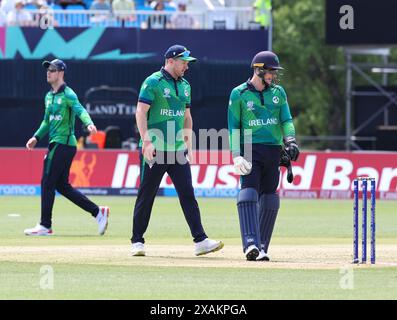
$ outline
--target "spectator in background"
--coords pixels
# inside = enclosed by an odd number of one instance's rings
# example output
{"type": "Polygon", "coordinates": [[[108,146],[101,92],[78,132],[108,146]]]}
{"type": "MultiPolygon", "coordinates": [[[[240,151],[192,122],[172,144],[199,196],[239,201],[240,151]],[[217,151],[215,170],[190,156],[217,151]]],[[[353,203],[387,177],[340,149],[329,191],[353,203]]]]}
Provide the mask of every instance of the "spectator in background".
{"type": "MultiPolygon", "coordinates": [[[[163,13],[162,14],[158,14],[150,15],[147,22],[142,23],[142,28],[155,29],[165,29],[169,23],[169,16],[163,13]]],[[[150,3],[150,7],[155,11],[164,11],[165,7],[164,2],[162,1],[153,1],[150,3]]]]}
{"type": "Polygon", "coordinates": [[[103,22],[107,20],[111,11],[111,7],[107,0],[95,0],[92,4],[90,8],[90,10],[103,11],[103,14],[96,14],[91,17],[91,22],[98,23],[103,22]]]}
{"type": "Polygon", "coordinates": [[[13,11],[8,12],[6,19],[8,27],[9,26],[32,26],[34,22],[31,13],[24,9],[24,5],[23,0],[16,0],[15,3],[15,7],[13,11]]]}
{"type": "Polygon", "coordinates": [[[197,29],[198,27],[198,23],[196,19],[190,14],[186,13],[187,7],[187,0],[177,0],[176,5],[177,3],[177,12],[173,14],[171,18],[171,22],[170,27],[174,29],[197,29]]]}
{"type": "Polygon", "coordinates": [[[267,28],[270,26],[271,20],[271,8],[272,10],[271,0],[255,0],[254,4],[255,14],[255,22],[259,23],[262,29],[263,28],[267,28]]]}
{"type": "Polygon", "coordinates": [[[113,0],[112,5],[113,12],[117,18],[117,19],[121,21],[123,26],[124,26],[125,22],[129,22],[137,20],[136,19],[135,15],[133,13],[135,10],[135,4],[133,0],[113,0]]]}
{"type": "Polygon", "coordinates": [[[16,0],[1,0],[0,7],[0,11],[2,11],[5,17],[6,16],[7,16],[9,12],[13,11],[15,7],[15,4],[16,0]]]}

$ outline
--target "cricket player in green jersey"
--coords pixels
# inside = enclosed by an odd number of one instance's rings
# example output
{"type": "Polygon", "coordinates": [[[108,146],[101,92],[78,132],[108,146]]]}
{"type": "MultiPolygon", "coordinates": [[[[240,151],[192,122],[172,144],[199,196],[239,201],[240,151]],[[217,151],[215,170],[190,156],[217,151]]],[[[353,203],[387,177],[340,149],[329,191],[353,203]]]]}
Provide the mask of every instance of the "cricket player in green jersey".
{"type": "Polygon", "coordinates": [[[237,203],[244,254],[247,260],[254,261],[269,261],[268,249],[279,208],[279,196],[276,192],[280,174],[279,170],[280,156],[284,144],[286,154],[292,161],[296,161],[299,155],[299,151],[295,138],[295,132],[285,90],[278,83],[278,70],[282,69],[277,55],[269,51],[261,51],[253,59],[251,65],[254,71],[251,79],[235,88],[231,92],[228,110],[228,118],[229,140],[236,174],[241,175],[241,189],[239,193],[237,203]]]}
{"type": "Polygon", "coordinates": [[[24,231],[25,234],[31,236],[44,236],[53,234],[52,225],[52,213],[55,196],[55,191],[57,191],[78,206],[92,215],[98,224],[98,231],[100,235],[104,235],[108,224],[109,208],[105,206],[98,206],[77,190],[73,188],[69,182],[69,173],[72,162],[76,152],[76,146],[77,142],[74,134],[75,122],[75,117],[78,116],[90,133],[96,133],[97,130],[88,113],[80,103],[75,93],[64,81],[64,76],[66,69],[66,65],[62,60],[56,59],[50,62],[46,61],[42,63],[47,72],[47,82],[51,85],[52,89],[47,94],[45,98],[45,111],[44,118],[39,128],[27,142],[26,147],[30,150],[34,148],[39,140],[43,139],[48,133],[49,137],[49,142],[48,151],[44,160],[44,165],[41,183],[41,222],[34,227],[24,231]]]}
{"type": "Polygon", "coordinates": [[[192,158],[192,128],[193,124],[190,110],[191,104],[191,86],[183,77],[188,68],[189,62],[194,62],[198,59],[191,56],[189,50],[180,45],[173,45],[165,53],[165,66],[148,77],[142,84],[137,105],[136,120],[141,139],[140,145],[141,149],[141,161],[140,184],[134,210],[132,234],[132,256],[145,256],[145,241],[143,236],[147,229],[155,197],[164,174],[168,173],[176,189],[183,212],[195,244],[195,255],[202,255],[219,250],[223,247],[223,243],[208,238],[201,223],[200,212],[194,193],[189,162],[192,158]]]}

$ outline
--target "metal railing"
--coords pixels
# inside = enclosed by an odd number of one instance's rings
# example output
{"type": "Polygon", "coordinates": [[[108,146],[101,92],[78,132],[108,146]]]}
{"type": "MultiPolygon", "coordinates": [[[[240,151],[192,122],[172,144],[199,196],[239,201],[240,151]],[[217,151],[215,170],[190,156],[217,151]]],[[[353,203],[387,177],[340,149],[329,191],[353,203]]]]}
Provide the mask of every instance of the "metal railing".
{"type": "Polygon", "coordinates": [[[175,11],[120,11],[116,12],[97,10],[54,10],[50,8],[34,10],[25,10],[31,14],[31,19],[13,23],[12,25],[38,27],[45,29],[57,27],[89,27],[93,26],[108,27],[144,28],[157,29],[237,29],[243,30],[255,28],[253,8],[249,7],[243,8],[237,7],[235,8],[224,8],[211,11],[191,11],[182,13],[175,11]],[[179,23],[176,17],[180,17],[179,23]],[[180,24],[181,20],[185,23],[180,24]]]}

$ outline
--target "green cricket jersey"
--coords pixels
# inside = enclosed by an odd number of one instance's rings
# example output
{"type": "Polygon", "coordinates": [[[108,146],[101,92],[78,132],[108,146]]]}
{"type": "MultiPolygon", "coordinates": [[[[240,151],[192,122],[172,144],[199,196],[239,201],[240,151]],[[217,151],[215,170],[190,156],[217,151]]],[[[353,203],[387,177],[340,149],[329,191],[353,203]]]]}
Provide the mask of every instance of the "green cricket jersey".
{"type": "Polygon", "coordinates": [[[184,119],[186,108],[190,108],[191,100],[191,88],[189,83],[183,77],[176,80],[163,68],[161,70],[150,75],[142,84],[139,96],[139,101],[144,103],[150,105],[147,117],[148,132],[153,144],[158,151],[180,151],[185,149],[184,136],[183,138],[184,119]]]}
{"type": "Polygon", "coordinates": [[[64,84],[59,88],[58,92],[49,91],[45,98],[45,112],[44,119],[39,128],[34,135],[38,141],[42,139],[48,132],[49,136],[49,143],[55,142],[58,143],[72,146],[76,146],[77,144],[76,138],[74,134],[75,122],[75,117],[78,116],[86,127],[87,126],[93,123],[88,113],[79,101],[77,96],[73,90],[64,84]]]}
{"type": "Polygon", "coordinates": [[[284,136],[295,136],[295,129],[292,120],[286,94],[283,88],[278,85],[273,85],[261,92],[257,91],[249,80],[233,89],[230,96],[228,111],[228,119],[229,139],[230,149],[234,155],[240,154],[242,144],[247,143],[257,143],[269,145],[282,145],[284,136]]]}

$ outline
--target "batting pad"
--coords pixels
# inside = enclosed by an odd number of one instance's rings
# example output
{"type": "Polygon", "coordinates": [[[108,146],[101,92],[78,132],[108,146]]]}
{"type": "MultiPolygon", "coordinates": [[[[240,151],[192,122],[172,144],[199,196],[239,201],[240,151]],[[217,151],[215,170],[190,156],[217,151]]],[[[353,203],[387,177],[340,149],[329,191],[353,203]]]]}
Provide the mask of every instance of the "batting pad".
{"type": "Polygon", "coordinates": [[[263,250],[267,253],[274,227],[277,216],[280,206],[280,201],[279,196],[276,192],[275,194],[264,194],[260,197],[259,204],[259,221],[260,231],[261,245],[263,250]]]}
{"type": "Polygon", "coordinates": [[[258,195],[257,191],[253,188],[247,188],[243,189],[239,192],[237,205],[238,209],[240,225],[240,232],[241,232],[243,248],[244,252],[250,245],[254,245],[260,248],[260,235],[259,230],[258,207],[258,195]]]}

